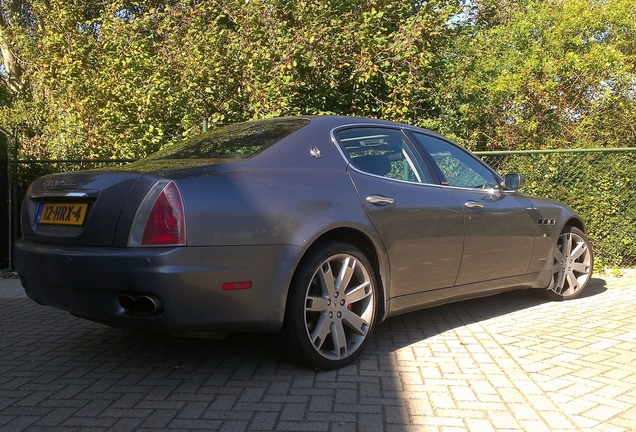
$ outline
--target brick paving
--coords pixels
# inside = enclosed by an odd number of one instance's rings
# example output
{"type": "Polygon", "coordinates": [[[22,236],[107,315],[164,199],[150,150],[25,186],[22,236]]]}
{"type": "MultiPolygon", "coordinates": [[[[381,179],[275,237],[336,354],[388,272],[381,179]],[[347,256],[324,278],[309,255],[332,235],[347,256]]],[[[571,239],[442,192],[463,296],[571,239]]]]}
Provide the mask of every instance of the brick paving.
{"type": "Polygon", "coordinates": [[[15,279],[0,279],[0,431],[200,431],[533,431],[636,431],[636,278],[595,277],[583,298],[563,303],[549,303],[532,292],[521,291],[429,309],[390,319],[378,326],[374,339],[356,364],[338,371],[322,372],[307,370],[279,361],[269,348],[267,337],[260,335],[232,335],[224,341],[181,339],[151,333],[112,329],[27,300],[15,279]]]}

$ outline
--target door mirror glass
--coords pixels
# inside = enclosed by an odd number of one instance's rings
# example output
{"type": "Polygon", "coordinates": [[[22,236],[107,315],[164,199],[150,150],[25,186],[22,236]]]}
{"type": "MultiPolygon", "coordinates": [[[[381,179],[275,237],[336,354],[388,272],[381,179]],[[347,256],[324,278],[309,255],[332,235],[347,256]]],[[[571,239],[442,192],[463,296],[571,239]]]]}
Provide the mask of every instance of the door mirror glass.
{"type": "Polygon", "coordinates": [[[512,190],[516,190],[522,187],[525,183],[525,177],[521,174],[513,173],[505,175],[503,185],[507,189],[512,190]]]}

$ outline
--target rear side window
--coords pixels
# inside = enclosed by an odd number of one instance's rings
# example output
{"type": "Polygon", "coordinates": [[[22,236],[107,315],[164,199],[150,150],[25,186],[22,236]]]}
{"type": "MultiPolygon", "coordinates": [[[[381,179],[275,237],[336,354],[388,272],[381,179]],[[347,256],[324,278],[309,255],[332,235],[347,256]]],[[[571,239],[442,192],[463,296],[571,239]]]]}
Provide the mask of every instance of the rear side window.
{"type": "Polygon", "coordinates": [[[300,118],[280,118],[255,121],[223,126],[204,134],[166,148],[154,154],[150,158],[159,160],[174,159],[245,159],[253,156],[263,151],[287,136],[308,124],[311,120],[300,118]]]}
{"type": "Polygon", "coordinates": [[[360,127],[341,130],[336,133],[336,137],[344,154],[355,168],[366,173],[398,180],[423,183],[431,183],[431,177],[410,143],[400,130],[378,127],[360,127]]]}

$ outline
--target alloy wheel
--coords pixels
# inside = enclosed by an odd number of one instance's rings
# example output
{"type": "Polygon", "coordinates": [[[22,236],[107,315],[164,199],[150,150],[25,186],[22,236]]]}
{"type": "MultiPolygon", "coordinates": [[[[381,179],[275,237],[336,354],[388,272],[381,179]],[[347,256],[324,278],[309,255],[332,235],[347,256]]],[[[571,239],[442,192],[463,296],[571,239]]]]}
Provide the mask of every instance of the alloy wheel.
{"type": "Polygon", "coordinates": [[[575,228],[563,231],[559,237],[555,248],[553,270],[553,280],[550,289],[554,294],[560,298],[571,298],[578,295],[583,289],[591,277],[593,257],[589,241],[583,232],[575,228]]]}
{"type": "Polygon", "coordinates": [[[375,296],[373,283],[368,269],[354,256],[342,253],[331,256],[323,261],[317,268],[307,288],[304,306],[304,323],[310,343],[318,354],[328,360],[341,360],[350,356],[360,348],[371,330],[375,312],[375,296]]]}

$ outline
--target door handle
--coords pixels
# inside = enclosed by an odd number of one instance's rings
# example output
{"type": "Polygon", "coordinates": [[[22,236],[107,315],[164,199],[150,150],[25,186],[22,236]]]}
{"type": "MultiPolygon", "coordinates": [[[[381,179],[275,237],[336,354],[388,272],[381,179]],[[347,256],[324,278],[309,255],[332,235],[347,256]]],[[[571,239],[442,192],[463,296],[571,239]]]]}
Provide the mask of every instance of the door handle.
{"type": "Polygon", "coordinates": [[[371,195],[366,198],[367,202],[368,202],[375,205],[381,205],[381,206],[394,203],[394,199],[386,197],[379,195],[371,195]]]}
{"type": "Polygon", "coordinates": [[[470,200],[466,202],[465,201],[464,206],[473,210],[478,210],[483,208],[485,206],[475,201],[470,200]]]}

